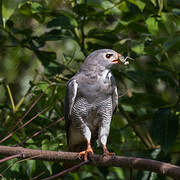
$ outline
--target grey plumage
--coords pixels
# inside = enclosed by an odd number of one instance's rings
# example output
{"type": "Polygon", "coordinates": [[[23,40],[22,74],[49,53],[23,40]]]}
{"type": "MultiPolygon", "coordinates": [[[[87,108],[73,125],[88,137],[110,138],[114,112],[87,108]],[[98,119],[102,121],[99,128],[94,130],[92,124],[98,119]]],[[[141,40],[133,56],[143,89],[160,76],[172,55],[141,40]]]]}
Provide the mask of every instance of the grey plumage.
{"type": "Polygon", "coordinates": [[[98,138],[99,142],[103,147],[104,151],[106,151],[107,136],[109,135],[110,125],[113,113],[118,103],[118,95],[115,80],[110,70],[113,65],[117,63],[120,55],[116,52],[112,50],[108,49],[103,49],[95,51],[88,56],[85,60],[78,72],[70,79],[67,85],[66,91],[65,104],[65,114],[66,126],[68,149],[70,151],[81,151],[85,148],[86,144],[90,146],[90,141],[98,138]]]}

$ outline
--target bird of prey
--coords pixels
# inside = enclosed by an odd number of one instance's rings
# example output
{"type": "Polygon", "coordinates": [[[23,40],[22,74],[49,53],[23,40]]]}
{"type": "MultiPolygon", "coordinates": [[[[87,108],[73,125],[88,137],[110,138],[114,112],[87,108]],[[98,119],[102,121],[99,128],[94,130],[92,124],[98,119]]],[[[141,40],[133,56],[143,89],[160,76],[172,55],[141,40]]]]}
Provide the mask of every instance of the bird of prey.
{"type": "Polygon", "coordinates": [[[98,139],[99,142],[103,149],[105,155],[111,155],[106,146],[107,140],[109,133],[110,129],[110,125],[113,113],[118,105],[118,94],[115,80],[111,72],[112,66],[120,62],[120,61],[124,64],[128,64],[128,61],[120,54],[110,49],[101,49],[93,52],[87,57],[77,73],[68,81],[66,90],[65,105],[65,114],[66,128],[67,138],[68,150],[72,152],[79,152],[79,156],[84,156],[84,160],[87,160],[89,153],[93,153],[91,146],[91,142],[98,139]]]}

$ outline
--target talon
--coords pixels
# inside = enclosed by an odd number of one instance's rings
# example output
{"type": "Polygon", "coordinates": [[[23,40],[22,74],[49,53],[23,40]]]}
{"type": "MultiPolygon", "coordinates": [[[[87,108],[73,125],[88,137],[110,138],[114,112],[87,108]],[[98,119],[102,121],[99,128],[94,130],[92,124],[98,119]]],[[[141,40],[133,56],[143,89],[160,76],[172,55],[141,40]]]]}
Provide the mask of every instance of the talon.
{"type": "Polygon", "coordinates": [[[103,155],[106,156],[115,156],[115,153],[107,151],[106,153],[105,151],[103,155]]]}
{"type": "Polygon", "coordinates": [[[106,146],[104,145],[103,144],[103,148],[104,154],[102,155],[107,156],[115,156],[115,153],[111,152],[108,151],[106,146]]]}
{"type": "Polygon", "coordinates": [[[80,159],[82,155],[83,157],[84,155],[84,159],[85,161],[88,160],[88,155],[90,154],[94,154],[93,149],[90,147],[88,148],[84,151],[79,152],[79,155],[78,155],[80,159]]]}

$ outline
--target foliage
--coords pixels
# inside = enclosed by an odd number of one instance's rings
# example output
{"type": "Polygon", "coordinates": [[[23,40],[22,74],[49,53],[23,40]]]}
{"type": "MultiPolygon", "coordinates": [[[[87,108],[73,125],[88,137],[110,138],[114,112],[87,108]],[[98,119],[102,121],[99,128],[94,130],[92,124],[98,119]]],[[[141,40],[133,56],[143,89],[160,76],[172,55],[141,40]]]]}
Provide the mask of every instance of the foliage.
{"type": "MultiPolygon", "coordinates": [[[[57,1],[49,0],[1,0],[0,5],[0,41],[1,45],[0,52],[1,64],[0,69],[1,83],[0,88],[1,92],[0,101],[0,138],[2,139],[13,131],[13,135],[1,143],[8,146],[19,145],[29,148],[48,150],[66,150],[66,142],[63,120],[58,125],[45,129],[44,133],[29,139],[25,142],[22,141],[46,127],[63,116],[63,109],[66,81],[76,72],[86,56],[95,49],[110,48],[129,56],[134,59],[128,67],[120,66],[112,71],[117,81],[119,96],[123,95],[128,90],[128,94],[119,98],[119,108],[113,119],[108,144],[109,149],[119,155],[142,157],[164,161],[180,165],[180,128],[179,120],[180,108],[179,104],[180,100],[180,50],[180,2],[176,0],[88,0],[57,1]],[[25,123],[44,109],[46,110],[24,128],[20,128],[25,123]],[[37,100],[33,107],[29,107],[37,100]],[[26,117],[22,118],[27,111],[26,117]],[[16,128],[20,129],[14,132],[16,128]]],[[[0,173],[6,179],[29,179],[37,176],[41,179],[62,171],[62,163],[42,162],[33,160],[21,161],[14,159],[0,164],[0,173]]],[[[92,166],[84,166],[80,172],[67,174],[64,179],[104,179],[127,179],[130,171],[116,167],[104,168],[92,166]]],[[[134,179],[163,179],[166,178],[151,172],[134,171],[134,179]]],[[[101,147],[94,146],[96,153],[102,153],[101,147]]]]}

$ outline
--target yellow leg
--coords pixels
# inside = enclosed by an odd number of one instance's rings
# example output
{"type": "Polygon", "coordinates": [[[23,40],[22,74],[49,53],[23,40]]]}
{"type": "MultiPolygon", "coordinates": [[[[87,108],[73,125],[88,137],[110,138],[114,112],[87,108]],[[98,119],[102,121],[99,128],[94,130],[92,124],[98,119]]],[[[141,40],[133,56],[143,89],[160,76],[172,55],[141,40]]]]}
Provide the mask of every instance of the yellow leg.
{"type": "Polygon", "coordinates": [[[104,156],[114,156],[115,154],[116,153],[109,152],[106,146],[104,145],[102,145],[104,153],[104,156]]]}
{"type": "Polygon", "coordinates": [[[85,162],[88,158],[88,154],[94,154],[92,147],[91,149],[91,144],[89,140],[87,143],[87,149],[85,151],[79,152],[79,157],[84,156],[84,157],[85,162]]]}

